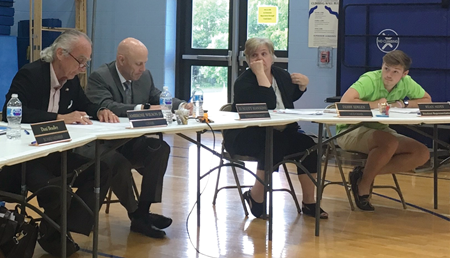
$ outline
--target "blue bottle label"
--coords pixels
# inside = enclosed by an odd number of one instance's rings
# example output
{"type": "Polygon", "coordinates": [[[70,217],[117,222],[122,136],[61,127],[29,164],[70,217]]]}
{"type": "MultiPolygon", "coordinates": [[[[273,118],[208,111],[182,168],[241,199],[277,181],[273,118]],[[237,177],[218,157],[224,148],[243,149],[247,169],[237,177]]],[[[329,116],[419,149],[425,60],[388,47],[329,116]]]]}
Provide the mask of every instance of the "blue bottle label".
{"type": "Polygon", "coordinates": [[[22,114],[22,108],[20,107],[7,107],[7,116],[21,116],[22,114]]]}

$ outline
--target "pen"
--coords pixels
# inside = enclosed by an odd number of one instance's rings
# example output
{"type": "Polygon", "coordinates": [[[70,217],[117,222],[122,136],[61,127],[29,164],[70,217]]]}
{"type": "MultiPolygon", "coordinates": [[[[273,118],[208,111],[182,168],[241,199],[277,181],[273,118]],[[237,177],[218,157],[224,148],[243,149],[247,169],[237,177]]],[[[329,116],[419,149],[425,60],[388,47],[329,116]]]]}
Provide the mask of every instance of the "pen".
{"type": "Polygon", "coordinates": [[[92,119],[92,116],[85,115],[82,117],[92,119]]]}
{"type": "Polygon", "coordinates": [[[30,135],[30,134],[25,128],[24,131],[26,135],[30,135]]]}

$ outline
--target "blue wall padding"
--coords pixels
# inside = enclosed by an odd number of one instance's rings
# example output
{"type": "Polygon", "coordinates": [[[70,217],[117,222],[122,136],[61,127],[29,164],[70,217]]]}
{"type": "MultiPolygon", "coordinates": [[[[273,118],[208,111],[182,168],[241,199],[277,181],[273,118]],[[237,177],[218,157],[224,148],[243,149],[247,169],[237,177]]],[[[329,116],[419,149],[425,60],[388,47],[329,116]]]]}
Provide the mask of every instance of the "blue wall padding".
{"type": "Polygon", "coordinates": [[[10,26],[6,26],[0,25],[0,35],[10,35],[11,28],[10,26]]]}
{"type": "Polygon", "coordinates": [[[14,17],[0,16],[0,25],[3,25],[10,26],[14,25],[14,17]]]}
{"type": "Polygon", "coordinates": [[[13,0],[0,0],[0,6],[7,7],[12,7],[13,5],[13,0]]]}
{"type": "Polygon", "coordinates": [[[441,3],[442,0],[344,0],[343,5],[345,9],[345,27],[344,54],[341,60],[340,84],[341,94],[366,71],[365,68],[357,68],[351,67],[368,65],[374,69],[381,67],[383,57],[385,53],[379,50],[376,41],[376,37],[362,37],[366,32],[367,25],[369,35],[377,35],[384,29],[393,29],[400,35],[416,36],[414,37],[401,37],[398,49],[403,50],[412,58],[413,62],[410,74],[432,97],[434,101],[450,101],[450,88],[448,84],[450,80],[450,34],[450,9],[439,6],[417,6],[412,3],[441,3]],[[354,4],[368,4],[370,3],[410,3],[406,6],[371,6],[368,13],[366,7],[360,6],[350,6],[354,4]],[[432,71],[431,69],[440,69],[440,71],[432,71]],[[426,68],[418,70],[413,68],[426,68]]]}
{"type": "Polygon", "coordinates": [[[0,16],[4,16],[13,17],[14,15],[14,8],[8,7],[0,7],[0,16]]]}
{"type": "Polygon", "coordinates": [[[16,37],[10,36],[0,36],[0,46],[2,46],[0,49],[0,106],[3,107],[5,100],[5,96],[10,87],[13,78],[17,72],[17,46],[16,37]]]}

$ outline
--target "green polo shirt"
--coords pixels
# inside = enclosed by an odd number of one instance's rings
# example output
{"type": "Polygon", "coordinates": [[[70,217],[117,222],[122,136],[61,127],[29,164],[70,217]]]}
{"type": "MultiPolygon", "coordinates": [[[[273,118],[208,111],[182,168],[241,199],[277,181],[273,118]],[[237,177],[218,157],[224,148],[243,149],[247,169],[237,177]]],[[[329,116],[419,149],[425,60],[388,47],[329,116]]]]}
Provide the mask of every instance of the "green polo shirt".
{"type": "MultiPolygon", "coordinates": [[[[401,79],[390,93],[385,88],[382,79],[381,69],[363,74],[351,87],[356,90],[359,94],[361,100],[369,102],[384,98],[390,103],[399,100],[403,100],[406,96],[410,99],[418,99],[424,97],[425,93],[424,89],[408,75],[401,79]]],[[[364,126],[375,129],[382,129],[388,127],[388,125],[379,123],[364,123],[364,126]]],[[[348,128],[348,125],[344,124],[337,124],[337,130],[338,134],[342,130],[348,128]]]]}

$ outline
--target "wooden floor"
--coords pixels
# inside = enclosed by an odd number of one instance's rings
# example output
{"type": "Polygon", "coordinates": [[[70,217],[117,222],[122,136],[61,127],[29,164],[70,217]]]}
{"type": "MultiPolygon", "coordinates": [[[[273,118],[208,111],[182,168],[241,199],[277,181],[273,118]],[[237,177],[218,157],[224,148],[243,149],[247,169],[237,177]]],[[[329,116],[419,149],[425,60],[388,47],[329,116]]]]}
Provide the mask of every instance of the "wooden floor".
{"type": "MultiPolygon", "coordinates": [[[[403,209],[394,191],[380,188],[373,197],[372,202],[376,208],[375,212],[351,211],[344,191],[341,186],[330,186],[325,189],[322,207],[329,213],[330,219],[322,220],[319,238],[314,235],[314,219],[297,213],[291,197],[284,193],[274,193],[274,218],[273,241],[266,241],[267,222],[263,220],[245,216],[236,190],[224,190],[219,194],[216,206],[212,205],[213,190],[215,185],[217,172],[202,182],[201,228],[197,229],[195,208],[196,192],[196,147],[177,136],[165,136],[166,141],[173,146],[164,183],[163,203],[152,206],[152,212],[160,213],[173,218],[174,223],[166,230],[167,238],[162,240],[152,239],[129,231],[130,222],[125,209],[118,204],[113,204],[109,215],[105,214],[104,207],[100,212],[99,257],[307,257],[450,257],[450,168],[439,173],[439,209],[433,209],[433,193],[431,173],[399,173],[398,178],[408,205],[407,211],[403,209]]],[[[91,257],[92,238],[74,234],[75,240],[83,249],[71,257],[91,257]]],[[[205,151],[202,155],[202,170],[206,171],[218,165],[218,159],[205,151]]],[[[274,173],[274,186],[287,186],[283,173],[274,173]]],[[[391,184],[393,179],[389,176],[377,177],[377,184],[391,184]]],[[[203,144],[213,147],[212,133],[205,133],[203,144]]],[[[301,189],[296,176],[291,174],[299,199],[301,201],[301,189]]],[[[51,257],[37,245],[34,257],[51,257]]],[[[221,183],[234,182],[231,173],[223,173],[221,183]]],[[[338,171],[332,166],[327,179],[338,179],[338,171]]],[[[241,182],[252,184],[254,180],[250,175],[241,175],[241,182]]],[[[215,148],[220,151],[221,134],[217,134],[215,148]]],[[[256,164],[249,163],[249,167],[255,170],[256,164]]],[[[140,175],[135,175],[136,180],[140,185],[140,175]]]]}

